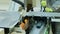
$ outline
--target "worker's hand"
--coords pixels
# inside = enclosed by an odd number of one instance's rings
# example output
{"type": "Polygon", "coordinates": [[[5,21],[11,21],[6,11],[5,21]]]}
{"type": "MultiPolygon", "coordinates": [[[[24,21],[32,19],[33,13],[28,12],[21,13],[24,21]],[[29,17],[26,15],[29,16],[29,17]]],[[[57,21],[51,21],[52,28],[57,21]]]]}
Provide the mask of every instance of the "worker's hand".
{"type": "Polygon", "coordinates": [[[30,20],[26,19],[24,20],[25,24],[28,24],[30,22],[28,21],[30,20]]]}
{"type": "Polygon", "coordinates": [[[25,28],[26,30],[29,26],[29,20],[27,19],[24,20],[25,24],[25,28]]]}

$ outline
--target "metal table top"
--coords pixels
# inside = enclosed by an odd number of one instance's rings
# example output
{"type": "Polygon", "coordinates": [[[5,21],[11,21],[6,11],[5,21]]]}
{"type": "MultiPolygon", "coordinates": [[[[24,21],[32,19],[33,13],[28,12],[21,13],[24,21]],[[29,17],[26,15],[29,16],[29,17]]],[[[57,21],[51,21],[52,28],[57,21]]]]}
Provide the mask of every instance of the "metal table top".
{"type": "Polygon", "coordinates": [[[17,12],[9,12],[5,11],[7,12],[1,11],[0,14],[0,27],[7,28],[11,28],[15,26],[18,22],[18,20],[20,16],[21,15],[17,12]]]}

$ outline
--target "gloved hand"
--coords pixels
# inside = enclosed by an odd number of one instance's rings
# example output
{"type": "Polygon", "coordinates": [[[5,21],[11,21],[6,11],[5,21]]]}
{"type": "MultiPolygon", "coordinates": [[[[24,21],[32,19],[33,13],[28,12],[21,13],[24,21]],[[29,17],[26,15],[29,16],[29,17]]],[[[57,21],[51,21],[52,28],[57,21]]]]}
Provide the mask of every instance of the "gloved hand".
{"type": "Polygon", "coordinates": [[[44,7],[46,7],[47,4],[45,0],[42,0],[41,2],[41,6],[44,7]]]}
{"type": "Polygon", "coordinates": [[[53,12],[53,9],[52,8],[46,7],[45,10],[47,12],[53,12]]]}

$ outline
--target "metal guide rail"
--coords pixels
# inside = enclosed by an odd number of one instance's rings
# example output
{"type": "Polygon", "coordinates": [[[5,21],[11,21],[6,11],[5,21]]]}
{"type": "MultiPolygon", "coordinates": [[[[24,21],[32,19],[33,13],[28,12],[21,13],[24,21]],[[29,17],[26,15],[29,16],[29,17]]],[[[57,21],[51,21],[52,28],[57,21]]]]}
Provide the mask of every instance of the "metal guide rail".
{"type": "Polygon", "coordinates": [[[23,16],[35,16],[46,17],[60,17],[60,13],[52,12],[28,12],[23,16]]]}

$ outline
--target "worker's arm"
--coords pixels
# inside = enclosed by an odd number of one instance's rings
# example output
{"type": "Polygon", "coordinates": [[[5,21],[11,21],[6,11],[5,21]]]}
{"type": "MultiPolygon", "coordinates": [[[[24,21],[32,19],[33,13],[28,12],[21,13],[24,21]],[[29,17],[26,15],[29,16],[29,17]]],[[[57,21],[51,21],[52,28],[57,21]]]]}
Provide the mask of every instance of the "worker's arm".
{"type": "Polygon", "coordinates": [[[22,23],[21,22],[20,27],[24,30],[26,30],[28,28],[28,24],[22,23]]]}
{"type": "Polygon", "coordinates": [[[20,25],[20,27],[24,30],[26,30],[29,26],[28,22],[29,24],[29,22],[26,18],[24,21],[25,23],[22,22],[20,25]]]}
{"type": "Polygon", "coordinates": [[[25,24],[22,22],[20,25],[20,26],[24,31],[25,29],[25,24]]]}

